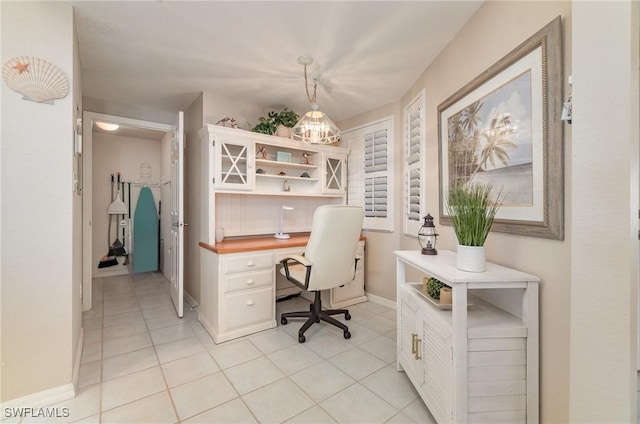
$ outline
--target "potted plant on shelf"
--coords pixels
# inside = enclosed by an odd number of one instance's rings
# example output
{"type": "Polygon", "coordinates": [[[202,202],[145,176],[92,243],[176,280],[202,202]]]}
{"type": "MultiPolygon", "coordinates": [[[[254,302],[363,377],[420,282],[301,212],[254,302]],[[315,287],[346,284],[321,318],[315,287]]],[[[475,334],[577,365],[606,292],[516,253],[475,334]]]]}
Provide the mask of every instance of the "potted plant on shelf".
{"type": "Polygon", "coordinates": [[[442,304],[452,304],[452,298],[451,289],[449,286],[437,279],[432,277],[425,277],[424,279],[425,281],[423,291],[427,293],[430,297],[442,304]]]}
{"type": "Polygon", "coordinates": [[[493,223],[496,214],[504,199],[500,197],[500,191],[494,200],[492,194],[493,186],[489,184],[479,184],[461,185],[450,189],[446,203],[446,209],[451,218],[458,243],[456,259],[456,266],[459,270],[474,272],[483,272],[485,268],[485,253],[484,244],[493,223]]]}
{"type": "Polygon", "coordinates": [[[291,134],[291,128],[299,121],[299,115],[293,111],[284,108],[283,110],[278,112],[274,111],[269,112],[266,117],[260,117],[257,124],[250,131],[271,135],[278,135],[278,136],[290,138],[291,134]]]}

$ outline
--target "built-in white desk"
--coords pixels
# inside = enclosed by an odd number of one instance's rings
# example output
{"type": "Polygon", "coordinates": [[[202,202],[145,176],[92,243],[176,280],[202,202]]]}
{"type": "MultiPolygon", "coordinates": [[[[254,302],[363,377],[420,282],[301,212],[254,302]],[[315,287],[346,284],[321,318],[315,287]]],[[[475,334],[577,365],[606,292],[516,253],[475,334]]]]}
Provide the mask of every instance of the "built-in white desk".
{"type": "MultiPolygon", "coordinates": [[[[282,259],[293,254],[302,254],[309,238],[309,233],[292,235],[290,239],[282,240],[271,237],[255,237],[236,239],[228,239],[212,245],[200,241],[201,268],[200,303],[198,318],[217,344],[223,342],[277,326],[275,314],[275,299],[301,290],[281,277],[278,268],[282,259]]],[[[322,303],[329,308],[344,308],[367,300],[364,290],[364,260],[359,260],[357,266],[356,278],[352,282],[340,287],[324,291],[322,295],[322,303]]],[[[364,258],[365,238],[361,237],[357,254],[364,258]]],[[[312,296],[303,291],[301,295],[312,300],[312,296]]]]}

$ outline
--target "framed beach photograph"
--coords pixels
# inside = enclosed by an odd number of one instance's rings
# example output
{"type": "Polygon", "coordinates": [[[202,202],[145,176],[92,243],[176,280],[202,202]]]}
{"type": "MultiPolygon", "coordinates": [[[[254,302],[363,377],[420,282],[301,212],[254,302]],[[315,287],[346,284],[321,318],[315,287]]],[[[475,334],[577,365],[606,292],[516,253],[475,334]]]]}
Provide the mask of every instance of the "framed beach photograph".
{"type": "Polygon", "coordinates": [[[563,155],[563,131],[561,118],[562,98],[562,68],[561,21],[558,17],[449,98],[438,107],[440,215],[440,224],[451,225],[446,206],[447,194],[452,187],[479,184],[493,185],[493,196],[502,198],[502,205],[498,211],[492,229],[500,232],[562,240],[564,236],[563,219],[564,194],[563,155]]]}

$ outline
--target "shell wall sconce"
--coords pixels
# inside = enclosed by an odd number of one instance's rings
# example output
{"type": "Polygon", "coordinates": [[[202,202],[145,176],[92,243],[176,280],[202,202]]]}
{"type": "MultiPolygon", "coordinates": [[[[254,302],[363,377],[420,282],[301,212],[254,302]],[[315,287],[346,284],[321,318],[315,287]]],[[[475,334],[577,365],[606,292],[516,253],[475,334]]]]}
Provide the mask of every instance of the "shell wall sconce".
{"type": "Polygon", "coordinates": [[[8,60],[3,67],[3,79],[9,88],[23,95],[23,99],[41,103],[53,104],[53,99],[60,99],[67,96],[69,89],[68,79],[58,67],[40,58],[28,56],[21,56],[8,60]]]}

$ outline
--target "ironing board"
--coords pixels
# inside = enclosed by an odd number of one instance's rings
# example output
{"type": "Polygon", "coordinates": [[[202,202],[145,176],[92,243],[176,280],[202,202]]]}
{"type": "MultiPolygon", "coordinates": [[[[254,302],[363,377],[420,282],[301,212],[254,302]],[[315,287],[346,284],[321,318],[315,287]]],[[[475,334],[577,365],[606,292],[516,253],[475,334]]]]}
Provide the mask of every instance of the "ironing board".
{"type": "Polygon", "coordinates": [[[158,215],[153,195],[149,187],[143,187],[140,192],[134,216],[133,235],[134,240],[133,269],[134,273],[153,271],[158,270],[158,246],[159,240],[158,219],[158,215]]]}

